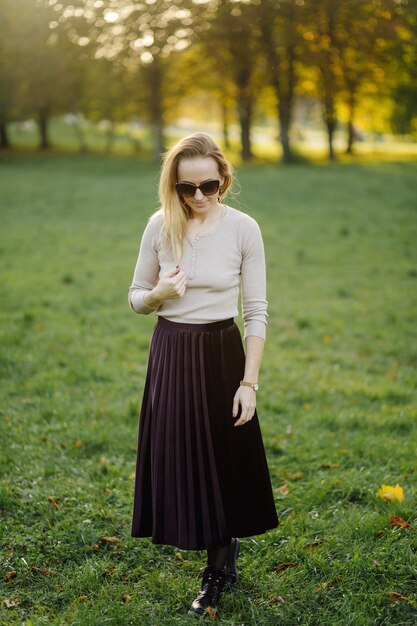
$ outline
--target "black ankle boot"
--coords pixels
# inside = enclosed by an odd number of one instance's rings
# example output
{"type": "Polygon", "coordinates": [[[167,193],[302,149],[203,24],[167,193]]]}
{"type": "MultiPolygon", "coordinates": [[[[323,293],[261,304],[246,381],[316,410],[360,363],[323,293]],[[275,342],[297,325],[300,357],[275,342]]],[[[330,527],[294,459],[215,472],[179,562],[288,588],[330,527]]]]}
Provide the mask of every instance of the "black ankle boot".
{"type": "Polygon", "coordinates": [[[200,589],[196,597],[191,606],[188,614],[200,618],[207,612],[213,617],[217,613],[217,609],[222,591],[224,587],[226,579],[226,575],[225,570],[219,570],[210,565],[205,568],[203,575],[200,589]]]}
{"type": "Polygon", "coordinates": [[[237,583],[239,578],[236,566],[236,562],[239,554],[240,546],[240,540],[237,538],[232,538],[232,540],[227,558],[226,557],[225,566],[226,578],[225,591],[230,590],[233,585],[237,583]]]}

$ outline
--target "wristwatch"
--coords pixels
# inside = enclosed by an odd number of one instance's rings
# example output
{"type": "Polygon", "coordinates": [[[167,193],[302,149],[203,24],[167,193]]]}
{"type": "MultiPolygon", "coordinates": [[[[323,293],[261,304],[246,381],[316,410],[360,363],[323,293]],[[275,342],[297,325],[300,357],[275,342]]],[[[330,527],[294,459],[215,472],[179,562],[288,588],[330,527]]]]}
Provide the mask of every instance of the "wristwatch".
{"type": "Polygon", "coordinates": [[[246,381],[242,381],[244,380],[240,381],[240,385],[242,386],[246,386],[250,387],[256,392],[259,388],[259,387],[257,383],[253,383],[246,381]]]}

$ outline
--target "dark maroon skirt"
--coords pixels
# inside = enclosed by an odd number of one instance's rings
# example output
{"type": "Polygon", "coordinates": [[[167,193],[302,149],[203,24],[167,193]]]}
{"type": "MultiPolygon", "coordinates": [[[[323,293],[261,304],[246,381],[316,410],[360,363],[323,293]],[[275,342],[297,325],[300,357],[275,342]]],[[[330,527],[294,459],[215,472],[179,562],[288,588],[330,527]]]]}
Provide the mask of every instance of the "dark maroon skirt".
{"type": "Polygon", "coordinates": [[[244,372],[245,356],[240,331],[233,319],[204,324],[178,323],[159,317],[151,338],[148,367],[140,417],[132,533],[132,537],[152,537],[153,543],[174,545],[182,549],[205,549],[228,545],[233,537],[244,537],[262,533],[277,526],[278,522],[267,464],[257,414],[243,426],[235,427],[232,415],[233,398],[244,372]]]}

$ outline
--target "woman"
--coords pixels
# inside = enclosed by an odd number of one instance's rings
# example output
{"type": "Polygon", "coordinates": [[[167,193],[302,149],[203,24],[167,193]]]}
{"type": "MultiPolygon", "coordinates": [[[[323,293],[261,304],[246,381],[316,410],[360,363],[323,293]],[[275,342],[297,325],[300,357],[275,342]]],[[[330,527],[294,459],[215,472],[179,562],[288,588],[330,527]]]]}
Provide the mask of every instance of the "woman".
{"type": "Polygon", "coordinates": [[[262,533],[277,526],[278,522],[256,410],[256,393],[264,342],[267,312],[264,251],[260,229],[253,218],[221,202],[232,182],[232,168],[209,134],[196,133],[180,141],[165,154],[160,178],[159,193],[162,208],[152,216],[144,232],[129,296],[130,309],[141,314],[156,313],[158,319],[152,335],[140,420],[132,537],[151,537],[154,543],[174,545],[182,549],[207,550],[208,558],[200,589],[190,609],[190,614],[200,617],[207,611],[215,614],[221,593],[237,582],[236,560],[239,552],[239,537],[262,533]],[[246,357],[239,330],[233,319],[238,313],[237,302],[241,284],[246,357]]]}

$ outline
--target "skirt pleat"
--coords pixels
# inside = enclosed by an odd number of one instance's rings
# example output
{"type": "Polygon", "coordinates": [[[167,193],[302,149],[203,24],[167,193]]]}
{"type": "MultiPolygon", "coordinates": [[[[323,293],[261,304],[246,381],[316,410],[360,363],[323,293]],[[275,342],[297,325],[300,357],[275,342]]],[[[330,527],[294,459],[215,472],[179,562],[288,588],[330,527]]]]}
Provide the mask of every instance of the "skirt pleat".
{"type": "Polygon", "coordinates": [[[235,428],[232,413],[233,398],[244,372],[245,357],[240,332],[233,319],[205,324],[188,324],[175,322],[159,317],[151,338],[148,365],[140,417],[132,533],[133,537],[151,537],[154,543],[169,544],[184,549],[205,549],[228,545],[233,536],[241,537],[255,535],[277,526],[278,522],[257,413],[247,424],[235,428]]]}

